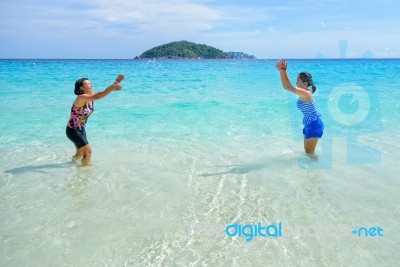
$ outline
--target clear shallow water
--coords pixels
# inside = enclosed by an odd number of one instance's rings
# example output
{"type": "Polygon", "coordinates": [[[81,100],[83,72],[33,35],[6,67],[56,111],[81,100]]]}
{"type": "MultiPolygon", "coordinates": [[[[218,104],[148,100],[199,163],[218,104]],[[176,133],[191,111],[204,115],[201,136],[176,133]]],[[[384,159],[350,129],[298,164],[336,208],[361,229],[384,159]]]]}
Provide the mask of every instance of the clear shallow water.
{"type": "Polygon", "coordinates": [[[326,126],[324,137],[318,147],[318,162],[303,156],[300,112],[295,109],[295,98],[282,91],[273,60],[237,61],[209,61],[35,60],[2,60],[0,64],[0,102],[3,108],[3,118],[0,122],[0,157],[1,261],[6,266],[26,265],[35,266],[71,265],[152,266],[255,266],[259,265],[342,266],[378,265],[391,266],[398,262],[399,202],[398,156],[400,131],[399,120],[400,60],[290,60],[289,73],[293,82],[297,72],[309,70],[319,88],[316,100],[326,126]],[[94,114],[90,117],[87,128],[88,137],[93,149],[93,166],[85,169],[69,161],[75,149],[65,135],[65,127],[73,99],[73,84],[79,77],[89,77],[97,91],[107,86],[119,72],[125,73],[124,89],[96,102],[94,114]],[[352,228],[381,226],[384,230],[384,237],[332,236],[300,236],[281,238],[255,238],[249,243],[242,237],[233,238],[210,230],[233,223],[254,224],[266,224],[282,222],[284,226],[297,224],[326,226],[344,224],[352,228]],[[340,98],[340,91],[343,87],[354,93],[361,87],[369,98],[368,114],[358,124],[346,125],[365,101],[353,101],[347,94],[340,98]],[[356,141],[359,146],[347,146],[356,141]]]}

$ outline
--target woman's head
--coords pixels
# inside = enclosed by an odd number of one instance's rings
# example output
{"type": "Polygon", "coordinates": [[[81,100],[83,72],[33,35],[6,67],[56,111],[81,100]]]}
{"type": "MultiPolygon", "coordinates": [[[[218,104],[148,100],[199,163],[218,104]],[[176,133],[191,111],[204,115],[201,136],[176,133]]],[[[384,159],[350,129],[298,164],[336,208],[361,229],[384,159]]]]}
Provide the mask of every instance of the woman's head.
{"type": "Polygon", "coordinates": [[[75,89],[74,91],[75,95],[80,95],[84,93],[84,89],[83,91],[81,87],[83,87],[85,83],[85,81],[89,81],[89,79],[87,78],[82,78],[78,79],[75,83],[75,89]]]}
{"type": "Polygon", "coordinates": [[[315,92],[317,88],[314,84],[313,82],[312,75],[310,73],[306,72],[302,72],[298,74],[297,82],[299,83],[308,89],[310,86],[313,94],[315,92]]]}

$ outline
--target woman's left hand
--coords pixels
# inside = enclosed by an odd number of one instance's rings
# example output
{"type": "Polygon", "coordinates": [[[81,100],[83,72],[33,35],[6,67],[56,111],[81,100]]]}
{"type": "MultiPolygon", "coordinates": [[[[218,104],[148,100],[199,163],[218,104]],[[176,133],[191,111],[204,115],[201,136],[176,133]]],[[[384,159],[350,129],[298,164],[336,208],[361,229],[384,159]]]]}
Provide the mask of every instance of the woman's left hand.
{"type": "Polygon", "coordinates": [[[288,65],[285,59],[280,59],[276,64],[276,69],[277,67],[278,71],[286,70],[287,69],[287,65],[288,65]]]}

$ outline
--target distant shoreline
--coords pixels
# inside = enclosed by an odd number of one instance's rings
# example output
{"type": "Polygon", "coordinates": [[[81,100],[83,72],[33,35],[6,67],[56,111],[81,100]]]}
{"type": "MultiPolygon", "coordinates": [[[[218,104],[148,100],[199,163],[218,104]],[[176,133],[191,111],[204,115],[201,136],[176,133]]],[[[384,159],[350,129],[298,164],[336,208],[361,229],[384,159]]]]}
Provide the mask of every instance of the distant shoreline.
{"type": "MultiPolygon", "coordinates": [[[[162,59],[154,58],[156,59],[145,58],[141,59],[127,58],[0,58],[0,60],[94,60],[92,61],[99,60],[120,60],[143,61],[153,60],[168,61],[180,61],[178,60],[187,61],[205,61],[212,60],[216,61],[221,60],[219,61],[234,60],[250,60],[255,61],[264,60],[278,60],[281,58],[266,58],[244,59],[198,59],[190,58],[174,59],[168,58],[162,59]]],[[[400,56],[399,58],[285,58],[288,60],[372,60],[400,60],[400,56]]]]}

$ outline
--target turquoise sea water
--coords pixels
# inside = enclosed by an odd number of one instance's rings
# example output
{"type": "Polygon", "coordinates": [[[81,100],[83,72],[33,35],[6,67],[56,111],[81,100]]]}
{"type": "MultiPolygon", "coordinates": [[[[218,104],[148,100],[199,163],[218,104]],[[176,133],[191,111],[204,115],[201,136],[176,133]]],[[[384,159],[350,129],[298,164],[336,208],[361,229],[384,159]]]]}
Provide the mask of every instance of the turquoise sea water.
{"type": "Polygon", "coordinates": [[[325,125],[325,133],[317,149],[318,160],[308,158],[303,151],[301,114],[295,107],[296,98],[282,89],[274,60],[224,61],[193,60],[179,61],[91,60],[0,60],[0,103],[3,111],[0,123],[0,262],[5,266],[394,266],[399,262],[400,202],[399,190],[400,88],[400,60],[356,59],[350,60],[289,60],[289,75],[294,83],[297,73],[304,70],[312,73],[318,89],[315,99],[325,125]],[[95,111],[87,123],[87,135],[93,150],[93,166],[86,168],[70,162],[75,146],[65,137],[65,128],[74,99],[73,88],[76,79],[88,76],[97,92],[111,84],[118,73],[125,73],[124,88],[95,103],[95,111]],[[216,230],[235,223],[254,225],[258,223],[265,225],[282,223],[284,232],[292,225],[331,227],[347,226],[345,235],[305,233],[282,237],[256,237],[248,243],[243,236],[230,237],[216,230]],[[358,236],[350,232],[362,228],[383,228],[383,236],[358,236]]]}

